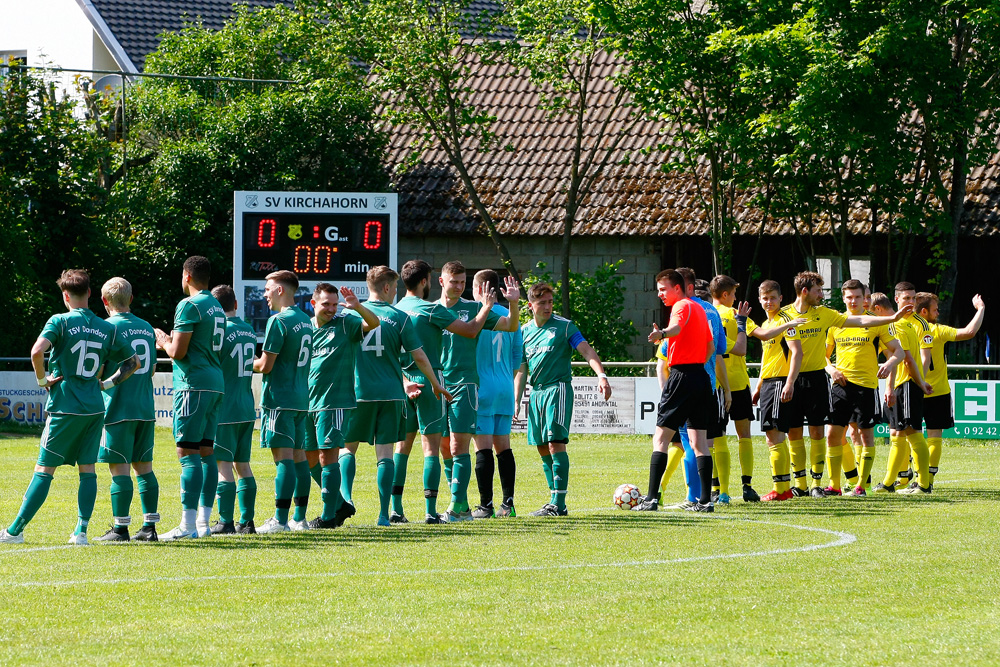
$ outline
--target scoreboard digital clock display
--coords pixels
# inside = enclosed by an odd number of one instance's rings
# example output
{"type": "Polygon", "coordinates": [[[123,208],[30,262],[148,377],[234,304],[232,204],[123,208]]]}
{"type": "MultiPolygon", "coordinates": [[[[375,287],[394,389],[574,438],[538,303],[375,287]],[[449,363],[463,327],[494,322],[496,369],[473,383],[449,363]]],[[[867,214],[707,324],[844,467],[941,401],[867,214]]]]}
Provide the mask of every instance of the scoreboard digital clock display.
{"type": "Polygon", "coordinates": [[[369,267],[390,264],[389,215],[368,214],[281,213],[244,213],[242,217],[243,247],[242,276],[246,280],[263,280],[269,273],[279,270],[291,270],[303,281],[325,281],[337,283],[346,280],[364,280],[369,267]]]}

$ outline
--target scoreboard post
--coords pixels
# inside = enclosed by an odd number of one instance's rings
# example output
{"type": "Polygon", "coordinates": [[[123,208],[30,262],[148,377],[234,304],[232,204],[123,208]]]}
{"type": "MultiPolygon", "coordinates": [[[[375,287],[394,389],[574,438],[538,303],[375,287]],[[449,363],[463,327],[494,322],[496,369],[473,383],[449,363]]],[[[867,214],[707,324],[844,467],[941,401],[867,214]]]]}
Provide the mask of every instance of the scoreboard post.
{"type": "Polygon", "coordinates": [[[234,194],[234,288],[238,303],[238,315],[250,323],[261,336],[270,312],[263,295],[266,275],[276,270],[291,270],[297,274],[301,285],[296,296],[296,303],[311,315],[310,299],[316,283],[326,282],[351,288],[363,302],[368,296],[366,273],[373,266],[386,265],[396,269],[398,248],[397,195],[388,193],[250,192],[237,190],[234,194]]]}

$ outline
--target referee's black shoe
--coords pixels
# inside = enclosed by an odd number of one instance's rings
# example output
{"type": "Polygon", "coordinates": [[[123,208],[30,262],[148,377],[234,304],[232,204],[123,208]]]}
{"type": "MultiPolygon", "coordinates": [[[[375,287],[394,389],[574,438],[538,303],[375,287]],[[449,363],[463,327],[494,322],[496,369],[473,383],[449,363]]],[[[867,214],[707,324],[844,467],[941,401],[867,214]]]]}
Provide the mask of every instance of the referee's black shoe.
{"type": "Polygon", "coordinates": [[[706,512],[710,513],[714,512],[714,506],[711,502],[703,504],[699,502],[685,508],[685,510],[695,512],[706,512]]]}

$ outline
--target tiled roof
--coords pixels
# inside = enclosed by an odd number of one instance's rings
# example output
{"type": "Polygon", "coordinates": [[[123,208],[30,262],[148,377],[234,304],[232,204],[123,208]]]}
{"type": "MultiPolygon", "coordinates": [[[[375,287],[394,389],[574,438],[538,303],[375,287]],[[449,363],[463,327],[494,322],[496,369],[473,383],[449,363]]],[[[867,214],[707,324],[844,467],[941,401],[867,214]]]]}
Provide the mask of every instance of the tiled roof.
{"type": "MultiPolygon", "coordinates": [[[[574,129],[573,122],[563,117],[549,118],[539,109],[537,96],[525,76],[506,67],[483,67],[468,84],[482,92],[478,102],[497,119],[492,129],[511,149],[477,153],[471,144],[466,147],[472,176],[501,233],[515,235],[560,235],[574,129]]],[[[604,174],[598,178],[579,211],[573,234],[658,236],[672,234],[706,235],[711,223],[693,177],[685,172],[664,173],[659,165],[682,160],[680,152],[642,151],[658,142],[670,142],[673,135],[666,123],[644,120],[629,129],[604,174]]],[[[443,151],[432,147],[421,155],[418,167],[395,178],[400,197],[400,230],[412,234],[472,233],[480,230],[480,222],[443,151]]],[[[968,190],[970,197],[964,234],[977,235],[1000,233],[1000,152],[987,166],[975,169],[969,176],[968,190]]],[[[612,78],[617,66],[612,57],[602,53],[595,70],[599,82],[592,94],[586,145],[593,145],[599,121],[611,114],[608,137],[617,136],[628,127],[628,110],[616,106],[612,78]]],[[[403,165],[417,136],[412,128],[402,127],[392,131],[390,165],[403,165]]],[[[737,216],[741,221],[740,233],[756,234],[763,214],[750,206],[751,196],[738,199],[737,216]]],[[[869,211],[860,208],[853,213],[852,233],[865,235],[870,229],[869,211]]],[[[770,220],[766,230],[772,234],[791,234],[795,232],[790,220],[770,220]]],[[[829,220],[816,222],[815,233],[830,234],[829,220]]],[[[708,177],[704,164],[699,170],[701,179],[708,177]]]]}

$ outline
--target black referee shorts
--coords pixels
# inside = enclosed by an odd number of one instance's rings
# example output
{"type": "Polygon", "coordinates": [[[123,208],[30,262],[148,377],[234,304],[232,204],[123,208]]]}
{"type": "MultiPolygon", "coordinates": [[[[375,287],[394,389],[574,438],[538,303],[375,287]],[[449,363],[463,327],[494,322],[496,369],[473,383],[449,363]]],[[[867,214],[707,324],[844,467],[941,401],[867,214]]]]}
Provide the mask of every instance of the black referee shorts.
{"type": "Polygon", "coordinates": [[[681,364],[670,367],[670,373],[663,390],[657,412],[657,426],[678,430],[687,422],[689,427],[696,430],[708,430],[717,419],[716,414],[718,404],[713,393],[710,379],[702,364],[681,364]]]}

